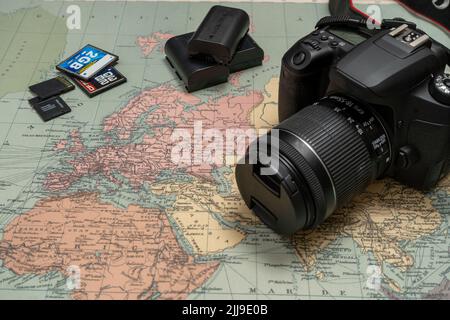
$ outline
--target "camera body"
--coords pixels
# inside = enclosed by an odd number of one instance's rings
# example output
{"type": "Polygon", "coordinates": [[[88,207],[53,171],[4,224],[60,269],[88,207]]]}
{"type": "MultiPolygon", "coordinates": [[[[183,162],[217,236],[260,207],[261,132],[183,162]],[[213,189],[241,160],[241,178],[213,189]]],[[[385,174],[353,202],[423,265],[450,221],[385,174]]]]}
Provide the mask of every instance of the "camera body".
{"type": "Polygon", "coordinates": [[[389,137],[384,149],[389,148],[381,176],[391,176],[400,182],[418,189],[426,190],[434,186],[450,169],[450,78],[444,73],[448,58],[448,49],[411,24],[406,23],[390,29],[371,30],[361,27],[353,27],[326,25],[317,29],[294,44],[285,54],[282,60],[279,91],[279,121],[282,122],[304,108],[327,96],[342,95],[340,103],[348,103],[345,97],[362,104],[370,110],[381,123],[389,137]]]}
{"type": "Polygon", "coordinates": [[[325,17],[319,21],[314,31],[294,44],[283,56],[279,89],[279,124],[264,137],[260,137],[249,148],[245,157],[251,160],[252,150],[270,150],[270,161],[259,155],[256,162],[244,161],[236,166],[236,182],[245,203],[267,225],[278,233],[289,235],[297,231],[316,227],[338,209],[349,203],[353,197],[363,192],[372,181],[381,177],[390,176],[407,185],[424,190],[431,188],[448,172],[450,159],[450,76],[444,73],[449,60],[449,50],[431,38],[413,24],[399,19],[383,20],[380,30],[367,29],[366,21],[347,17],[325,17]]]}

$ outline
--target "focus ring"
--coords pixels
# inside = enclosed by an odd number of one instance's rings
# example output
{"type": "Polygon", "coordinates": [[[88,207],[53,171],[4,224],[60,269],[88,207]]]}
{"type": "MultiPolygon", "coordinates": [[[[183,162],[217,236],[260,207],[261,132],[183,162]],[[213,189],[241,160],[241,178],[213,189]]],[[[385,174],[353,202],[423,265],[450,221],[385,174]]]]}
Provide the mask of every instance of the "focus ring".
{"type": "Polygon", "coordinates": [[[279,139],[279,147],[281,156],[286,156],[290,161],[296,165],[297,169],[297,174],[301,174],[308,184],[314,203],[315,209],[315,213],[308,216],[306,220],[306,224],[303,228],[309,228],[323,221],[325,217],[316,217],[316,214],[326,211],[326,205],[327,201],[324,193],[324,189],[320,182],[320,180],[314,172],[314,171],[304,158],[299,151],[294,148],[291,144],[285,143],[283,139],[279,139]]]}
{"type": "Polygon", "coordinates": [[[374,174],[374,165],[371,160],[369,152],[366,145],[353,127],[342,114],[337,113],[330,107],[317,104],[303,109],[298,113],[282,122],[277,128],[281,130],[285,130],[293,133],[310,145],[323,162],[331,176],[336,192],[337,200],[337,208],[346,203],[355,195],[363,191],[370,182],[374,174]]]}

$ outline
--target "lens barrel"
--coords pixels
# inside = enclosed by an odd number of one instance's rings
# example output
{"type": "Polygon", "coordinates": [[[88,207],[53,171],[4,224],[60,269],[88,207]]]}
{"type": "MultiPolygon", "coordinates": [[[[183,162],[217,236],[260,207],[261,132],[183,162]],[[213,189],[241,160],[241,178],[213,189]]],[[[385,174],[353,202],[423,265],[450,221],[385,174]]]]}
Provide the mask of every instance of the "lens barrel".
{"type": "MultiPolygon", "coordinates": [[[[391,150],[388,133],[380,120],[370,108],[344,96],[335,95],[324,98],[315,104],[303,109],[284,121],[272,130],[277,130],[279,147],[278,158],[278,167],[274,175],[261,175],[261,168],[265,166],[259,162],[255,164],[248,163],[236,165],[236,178],[238,187],[245,202],[269,227],[282,234],[291,234],[301,229],[310,229],[324,221],[333,211],[349,202],[354,196],[360,193],[374,180],[385,172],[391,161],[391,150]]],[[[273,148],[273,137],[270,141],[273,148]]]]}

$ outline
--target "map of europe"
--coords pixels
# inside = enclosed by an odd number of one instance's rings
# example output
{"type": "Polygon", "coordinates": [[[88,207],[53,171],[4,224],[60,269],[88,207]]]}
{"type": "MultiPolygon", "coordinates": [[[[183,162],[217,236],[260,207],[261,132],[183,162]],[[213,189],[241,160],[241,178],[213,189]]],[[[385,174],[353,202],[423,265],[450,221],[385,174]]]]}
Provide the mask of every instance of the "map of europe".
{"type": "MultiPolygon", "coordinates": [[[[264,226],[245,206],[236,187],[233,166],[197,165],[180,167],[171,161],[172,133],[178,128],[192,128],[194,121],[201,121],[204,128],[270,128],[277,123],[278,79],[282,55],[293,43],[313,29],[318,18],[329,14],[325,1],[299,1],[295,3],[232,2],[232,6],[243,8],[251,17],[250,33],[265,51],[264,65],[231,75],[228,83],[189,94],[165,61],[163,49],[165,41],[175,35],[194,31],[213,2],[74,2],[21,0],[2,3],[0,10],[0,217],[0,299],[395,299],[450,299],[449,227],[450,201],[450,177],[444,178],[432,192],[423,193],[388,179],[378,181],[315,230],[297,233],[291,237],[282,237],[264,226]],[[117,54],[120,58],[116,68],[128,78],[128,83],[90,99],[77,89],[62,96],[73,112],[45,124],[29,105],[29,85],[55,76],[57,63],[88,43],[117,54]],[[67,20],[73,7],[80,9],[80,28],[69,28],[67,20]]],[[[433,37],[448,45],[448,35],[388,1],[377,1],[385,17],[400,16],[415,21],[433,37]]]]}

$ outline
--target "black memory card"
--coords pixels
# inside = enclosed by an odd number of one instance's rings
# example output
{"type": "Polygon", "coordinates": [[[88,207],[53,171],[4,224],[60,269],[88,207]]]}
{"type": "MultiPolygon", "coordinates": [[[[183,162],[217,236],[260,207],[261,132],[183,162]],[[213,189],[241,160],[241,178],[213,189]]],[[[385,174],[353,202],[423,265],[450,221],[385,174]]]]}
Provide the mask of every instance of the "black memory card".
{"type": "Polygon", "coordinates": [[[101,93],[119,85],[126,82],[127,80],[118,70],[111,66],[104,69],[95,75],[88,81],[84,81],[76,78],[71,78],[89,97],[93,97],[101,93]]]}
{"type": "Polygon", "coordinates": [[[29,101],[32,106],[44,121],[48,121],[65,114],[71,112],[70,107],[66,104],[62,98],[58,96],[55,96],[48,99],[42,100],[37,99],[37,97],[30,99],[29,101]]]}
{"type": "Polygon", "coordinates": [[[64,77],[60,76],[29,86],[29,89],[34,93],[41,99],[46,99],[50,97],[59,95],[66,92],[73,90],[75,88],[73,84],[68,80],[64,77]]]}

